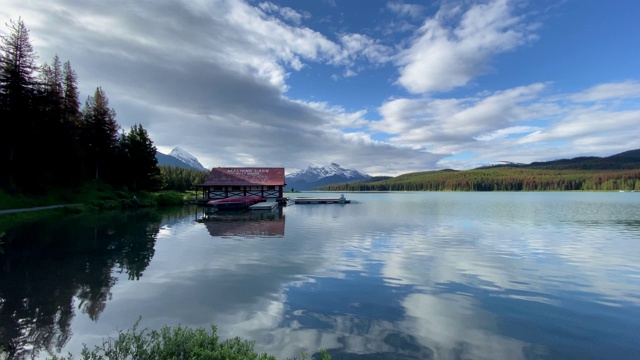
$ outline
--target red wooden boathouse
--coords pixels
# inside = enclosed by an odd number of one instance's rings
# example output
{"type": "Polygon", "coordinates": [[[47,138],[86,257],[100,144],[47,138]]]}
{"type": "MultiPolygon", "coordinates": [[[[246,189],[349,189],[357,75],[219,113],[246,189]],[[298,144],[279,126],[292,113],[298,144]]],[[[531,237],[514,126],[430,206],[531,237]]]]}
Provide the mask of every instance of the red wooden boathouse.
{"type": "Polygon", "coordinates": [[[265,167],[258,168],[250,167],[245,167],[241,168],[213,168],[203,184],[194,185],[199,195],[199,202],[205,202],[214,199],[220,199],[237,196],[260,196],[264,198],[268,201],[274,201],[283,198],[283,190],[285,186],[285,169],[265,167]]]}

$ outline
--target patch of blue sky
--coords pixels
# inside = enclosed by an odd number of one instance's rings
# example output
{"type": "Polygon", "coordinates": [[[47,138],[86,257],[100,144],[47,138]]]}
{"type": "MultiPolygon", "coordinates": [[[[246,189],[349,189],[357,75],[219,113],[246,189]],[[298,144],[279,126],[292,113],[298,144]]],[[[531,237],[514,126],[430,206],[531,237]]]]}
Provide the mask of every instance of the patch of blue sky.
{"type": "Polygon", "coordinates": [[[370,133],[370,138],[375,141],[383,142],[387,142],[395,135],[393,135],[386,133],[372,133],[371,135],[370,133]]]}
{"type": "Polygon", "coordinates": [[[475,154],[471,151],[466,151],[468,152],[464,152],[452,155],[447,157],[446,159],[449,161],[469,160],[474,158],[475,156],[475,154]]]}

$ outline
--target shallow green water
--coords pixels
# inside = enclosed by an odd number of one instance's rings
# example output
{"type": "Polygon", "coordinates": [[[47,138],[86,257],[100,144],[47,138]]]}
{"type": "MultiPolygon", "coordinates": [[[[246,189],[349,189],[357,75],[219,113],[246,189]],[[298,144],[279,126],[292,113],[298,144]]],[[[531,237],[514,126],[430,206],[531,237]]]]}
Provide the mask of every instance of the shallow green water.
{"type": "Polygon", "coordinates": [[[83,343],[93,345],[120,329],[129,328],[140,316],[142,327],[158,328],[164,325],[219,326],[219,334],[256,340],[256,348],[284,358],[324,347],[337,359],[640,359],[640,193],[383,193],[379,194],[346,194],[353,203],[345,205],[291,205],[273,213],[248,213],[202,219],[203,210],[190,207],[169,211],[81,215],[37,223],[5,233],[4,255],[0,255],[0,342],[13,344],[22,355],[37,352],[41,358],[58,351],[79,353],[83,343]]]}

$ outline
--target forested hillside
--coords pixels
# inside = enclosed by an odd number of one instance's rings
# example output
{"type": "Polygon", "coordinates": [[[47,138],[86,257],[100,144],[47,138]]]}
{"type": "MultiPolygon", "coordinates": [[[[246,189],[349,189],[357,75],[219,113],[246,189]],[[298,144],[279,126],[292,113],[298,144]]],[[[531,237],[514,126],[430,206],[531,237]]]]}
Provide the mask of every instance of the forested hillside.
{"type": "Polygon", "coordinates": [[[188,169],[177,166],[169,166],[161,165],[160,168],[164,184],[164,189],[169,190],[184,191],[193,189],[193,185],[203,183],[209,173],[208,172],[194,169],[188,169]]]}
{"type": "Polygon", "coordinates": [[[632,150],[605,158],[593,157],[586,157],[528,164],[494,166],[462,171],[449,170],[431,171],[406,174],[380,181],[347,183],[325,186],[321,190],[334,191],[555,191],[578,190],[594,191],[599,190],[611,191],[624,190],[640,191],[640,150],[632,150]]]}

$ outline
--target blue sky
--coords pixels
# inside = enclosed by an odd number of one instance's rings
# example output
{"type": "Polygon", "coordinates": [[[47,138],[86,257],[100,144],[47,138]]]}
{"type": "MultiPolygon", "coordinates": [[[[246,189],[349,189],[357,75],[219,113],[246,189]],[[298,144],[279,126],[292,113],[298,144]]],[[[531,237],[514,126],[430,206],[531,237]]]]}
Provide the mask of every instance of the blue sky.
{"type": "Polygon", "coordinates": [[[591,155],[604,156],[640,147],[640,82],[638,37],[640,33],[640,2],[629,0],[564,0],[367,1],[327,0],[302,1],[178,0],[152,1],[1,0],[0,17],[6,21],[23,17],[41,62],[50,62],[56,53],[78,72],[82,101],[100,85],[105,91],[124,130],[140,122],[149,132],[158,150],[167,153],[176,145],[195,155],[206,166],[283,166],[290,172],[315,164],[334,162],[379,176],[445,168],[466,169],[501,161],[530,162],[591,155]]]}

